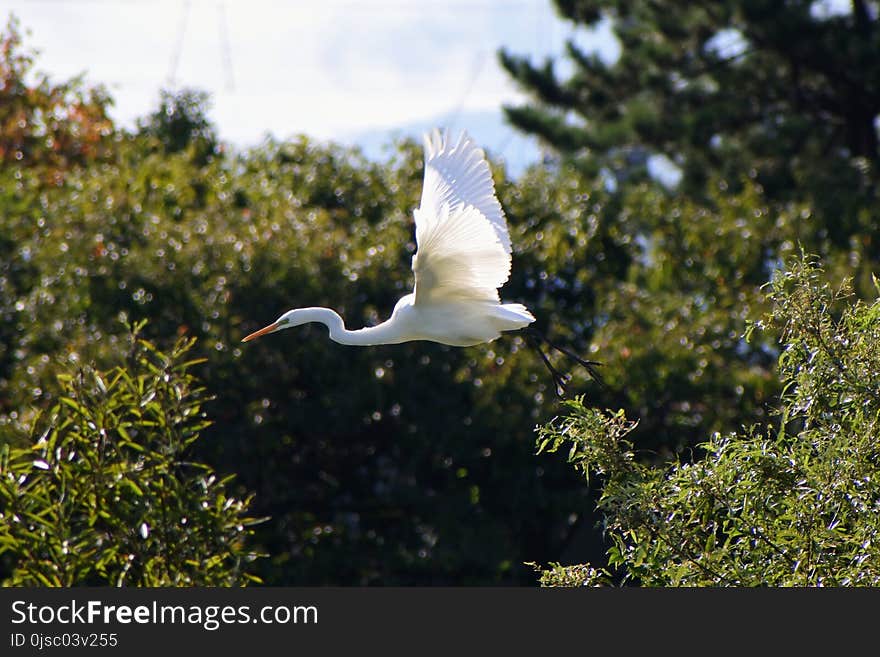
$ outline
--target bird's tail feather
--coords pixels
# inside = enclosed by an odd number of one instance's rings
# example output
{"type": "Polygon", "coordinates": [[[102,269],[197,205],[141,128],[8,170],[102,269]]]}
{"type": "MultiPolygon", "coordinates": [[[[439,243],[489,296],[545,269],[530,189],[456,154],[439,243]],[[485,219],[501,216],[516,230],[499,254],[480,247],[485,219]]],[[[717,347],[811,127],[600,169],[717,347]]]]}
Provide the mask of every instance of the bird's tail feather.
{"type": "Polygon", "coordinates": [[[510,326],[501,330],[514,330],[526,327],[535,321],[534,316],[521,304],[502,304],[495,307],[494,312],[496,318],[503,321],[505,326],[510,326]]]}

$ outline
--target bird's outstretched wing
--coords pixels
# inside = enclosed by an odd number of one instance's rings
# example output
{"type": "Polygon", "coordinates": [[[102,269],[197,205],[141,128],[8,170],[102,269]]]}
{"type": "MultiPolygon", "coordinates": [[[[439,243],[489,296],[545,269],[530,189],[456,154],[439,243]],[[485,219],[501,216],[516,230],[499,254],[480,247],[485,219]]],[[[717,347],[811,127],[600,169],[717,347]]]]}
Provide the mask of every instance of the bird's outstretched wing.
{"type": "Polygon", "coordinates": [[[463,132],[452,142],[448,133],[435,130],[425,137],[425,174],[420,207],[414,211],[418,251],[413,258],[416,305],[455,299],[499,301],[497,289],[507,281],[510,272],[511,254],[510,240],[504,214],[495,192],[490,170],[483,151],[463,132]]]}

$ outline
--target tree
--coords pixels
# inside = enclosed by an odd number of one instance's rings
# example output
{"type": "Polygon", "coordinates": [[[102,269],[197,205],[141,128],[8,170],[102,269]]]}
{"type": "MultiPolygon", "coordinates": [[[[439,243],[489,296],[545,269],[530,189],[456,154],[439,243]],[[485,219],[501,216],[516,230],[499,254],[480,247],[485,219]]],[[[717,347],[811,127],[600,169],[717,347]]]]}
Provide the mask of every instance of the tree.
{"type": "Polygon", "coordinates": [[[0,167],[44,167],[48,181],[55,183],[68,167],[85,164],[101,158],[106,152],[113,125],[107,114],[111,101],[105,89],[101,86],[87,87],[79,77],[60,84],[51,83],[46,75],[33,72],[34,53],[22,49],[22,38],[17,20],[11,16],[4,32],[0,33],[0,167]]]}
{"type": "MultiPolygon", "coordinates": [[[[194,336],[207,361],[199,372],[216,401],[209,408],[217,421],[194,446],[197,458],[222,473],[235,473],[238,496],[255,492],[254,513],[272,519],[254,529],[257,549],[271,556],[254,565],[264,582],[276,584],[507,584],[533,581],[522,561],[558,558],[588,530],[589,493],[562,462],[532,462],[533,426],[552,417],[558,404],[542,362],[516,335],[466,350],[422,342],[361,350],[334,345],[317,326],[240,346],[241,337],[293,305],[335,306],[352,326],[376,324],[412,284],[413,209],[419,203],[423,154],[417,143],[403,142],[387,164],[371,163],[354,150],[297,139],[195,161],[189,148],[168,152],[152,134],[116,132],[107,161],[96,167],[71,167],[61,184],[45,188],[36,170],[0,167],[0,250],[0,424],[26,433],[37,411],[55,403],[60,362],[94,363],[98,369],[112,369],[127,341],[117,318],[150,319],[143,336],[159,345],[178,334],[194,336]]],[[[573,169],[536,168],[517,181],[494,169],[515,247],[512,277],[504,289],[504,300],[525,302],[549,336],[601,361],[609,389],[600,389],[576,369],[570,390],[586,392],[594,405],[626,408],[641,418],[639,440],[659,453],[682,448],[739,418],[757,421],[776,384],[768,371],[774,359],[759,345],[743,350],[746,312],[760,309],[769,251],[783,252],[798,240],[800,206],[776,213],[753,185],[731,195],[716,187],[709,203],[675,203],[656,188],[645,186],[614,194],[573,169]]]]}
{"type": "Polygon", "coordinates": [[[219,147],[216,132],[206,115],[209,104],[208,93],[193,89],[183,89],[176,92],[165,90],[160,91],[159,107],[144,120],[139,121],[138,127],[141,133],[156,138],[166,153],[176,153],[190,148],[193,160],[204,165],[219,147]]]}
{"type": "Polygon", "coordinates": [[[880,179],[880,43],[880,3],[873,0],[853,0],[848,11],[833,12],[817,0],[740,0],[684,2],[614,0],[555,0],[559,13],[577,23],[591,26],[609,18],[623,51],[613,64],[586,53],[573,42],[567,43],[567,60],[575,70],[565,78],[556,73],[552,60],[540,65],[502,49],[501,63],[533,100],[525,105],[505,108],[509,120],[521,130],[537,135],[564,157],[589,170],[628,171],[646,155],[663,155],[682,170],[681,192],[703,199],[709,182],[720,179],[733,190],[747,177],[757,181],[771,201],[807,203],[813,211],[811,237],[803,245],[825,256],[837,252],[850,252],[859,269],[858,288],[870,291],[869,271],[880,261],[880,241],[875,237],[875,217],[880,179]]]}
{"type": "MultiPolygon", "coordinates": [[[[538,356],[516,334],[466,350],[419,342],[360,350],[336,345],[315,325],[241,346],[240,338],[292,306],[333,305],[351,326],[376,324],[412,284],[413,211],[422,187],[422,151],[416,142],[400,142],[387,163],[370,162],[357,151],[302,138],[194,159],[192,144],[174,151],[150,131],[116,132],[101,166],[70,166],[59,184],[46,186],[36,167],[0,167],[0,425],[6,436],[23,436],[63,393],[56,379],[72,362],[112,370],[129,344],[119,319],[149,319],[142,336],[160,346],[179,334],[198,338],[201,378],[214,400],[205,407],[216,420],[193,446],[193,459],[236,478],[229,488],[239,499],[255,493],[252,513],[272,519],[254,528],[253,549],[269,556],[254,563],[255,573],[269,584],[522,584],[534,581],[523,561],[563,559],[590,535],[590,492],[562,460],[533,461],[533,428],[558,412],[551,381],[538,356]]],[[[674,199],[657,185],[633,182],[615,191],[572,167],[536,167],[516,181],[496,166],[493,173],[511,230],[515,261],[503,298],[528,305],[547,335],[603,363],[608,389],[600,388],[575,369],[570,387],[601,408],[624,408],[641,422],[630,436],[644,453],[661,459],[731,425],[766,421],[765,405],[778,391],[773,336],[742,340],[747,318],[765,310],[760,288],[783,256],[815,228],[803,219],[808,205],[774,205],[752,180],[735,189],[716,179],[701,198],[674,199]]]]}
{"type": "Polygon", "coordinates": [[[29,441],[21,447],[5,440],[0,449],[0,574],[5,585],[23,586],[124,585],[156,586],[241,585],[256,579],[248,572],[256,556],[246,545],[255,520],[246,515],[252,498],[237,499],[227,493],[230,477],[220,478],[209,466],[190,460],[193,445],[209,424],[204,413],[205,391],[190,370],[201,361],[188,359],[195,340],[181,338],[168,355],[137,335],[142,325],[133,327],[125,364],[101,373],[87,366],[60,378],[60,393],[52,407],[35,421],[29,441]]]}
{"type": "Polygon", "coordinates": [[[585,407],[580,400],[568,402],[568,413],[539,429],[538,450],[553,452],[568,446],[568,460],[585,476],[595,478],[602,490],[598,505],[610,545],[607,566],[553,564],[540,572],[542,584],[563,586],[628,582],[651,586],[814,586],[876,586],[880,581],[880,513],[880,484],[876,476],[880,458],[880,301],[850,303],[851,288],[831,289],[813,260],[800,260],[774,280],[770,294],[773,311],[753,328],[772,328],[781,336],[779,368],[785,388],[777,407],[778,422],[714,435],[702,447],[705,458],[650,466],[639,462],[629,439],[634,423],[621,411],[602,411],[585,407]]]}
{"type": "MultiPolygon", "coordinates": [[[[375,323],[411,284],[412,211],[421,187],[421,148],[406,142],[390,165],[372,164],[355,151],[299,139],[288,143],[268,142],[238,155],[220,154],[200,164],[187,149],[168,153],[151,135],[115,133],[111,158],[100,166],[69,169],[61,185],[44,188],[35,169],[0,168],[4,250],[0,262],[0,424],[9,436],[20,436],[61,396],[56,376],[70,360],[104,370],[114,367],[127,340],[117,320],[149,318],[143,337],[159,345],[177,334],[195,336],[207,361],[199,371],[215,401],[207,407],[218,421],[204,430],[192,457],[222,473],[236,473],[235,495],[255,492],[254,513],[272,518],[254,529],[255,550],[271,555],[253,566],[264,583],[314,584],[518,583],[531,576],[521,563],[530,555],[549,559],[567,539],[571,509],[582,506],[587,494],[563,464],[536,469],[531,458],[532,427],[554,402],[542,363],[515,338],[467,351],[423,343],[355,351],[333,344],[313,326],[287,338],[240,346],[241,336],[292,305],[333,305],[353,326],[375,323]]],[[[557,248],[561,230],[532,243],[536,250],[557,248]]],[[[524,300],[517,285],[504,298],[524,300]]],[[[540,203],[527,192],[529,206],[540,203]]]]}

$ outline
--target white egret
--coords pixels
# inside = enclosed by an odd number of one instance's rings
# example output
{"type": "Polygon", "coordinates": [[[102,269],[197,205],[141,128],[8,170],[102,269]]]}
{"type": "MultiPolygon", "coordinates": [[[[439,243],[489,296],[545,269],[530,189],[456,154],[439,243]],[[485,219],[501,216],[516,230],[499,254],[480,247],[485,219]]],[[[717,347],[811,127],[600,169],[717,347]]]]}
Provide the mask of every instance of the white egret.
{"type": "MultiPolygon", "coordinates": [[[[417,251],[412,260],[415,283],[413,293],[405,295],[397,302],[389,319],[375,326],[352,330],[346,328],[340,315],[331,309],[320,307],[297,308],[287,311],[271,324],[244,337],[242,341],[247,342],[261,336],[312,322],[326,324],[331,339],[345,345],[380,345],[422,340],[463,347],[496,340],[503,332],[524,329],[536,320],[523,304],[501,302],[497,290],[509,279],[511,264],[511,244],[504,213],[496,196],[489,166],[483,151],[463,132],[453,141],[448,132],[436,130],[425,136],[425,168],[420,206],[414,211],[417,251]]],[[[559,385],[564,389],[564,380],[535,345],[559,385]]],[[[550,346],[574,358],[589,369],[592,364],[548,342],[550,346]]]]}

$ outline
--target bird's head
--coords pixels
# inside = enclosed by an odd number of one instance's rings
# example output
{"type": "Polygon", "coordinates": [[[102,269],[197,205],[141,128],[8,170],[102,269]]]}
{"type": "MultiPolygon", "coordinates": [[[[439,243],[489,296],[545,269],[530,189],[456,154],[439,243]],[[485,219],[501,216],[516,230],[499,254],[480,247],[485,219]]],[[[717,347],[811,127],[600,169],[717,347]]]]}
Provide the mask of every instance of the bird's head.
{"type": "Polygon", "coordinates": [[[247,342],[264,335],[312,322],[322,322],[328,325],[342,326],[342,321],[338,314],[327,308],[311,307],[307,308],[299,308],[290,310],[281,315],[275,322],[246,336],[241,342],[247,342]]]}
{"type": "Polygon", "coordinates": [[[295,309],[286,312],[282,315],[274,322],[248,335],[242,339],[242,342],[247,342],[259,337],[305,323],[306,320],[300,317],[301,309],[295,309]]]}

